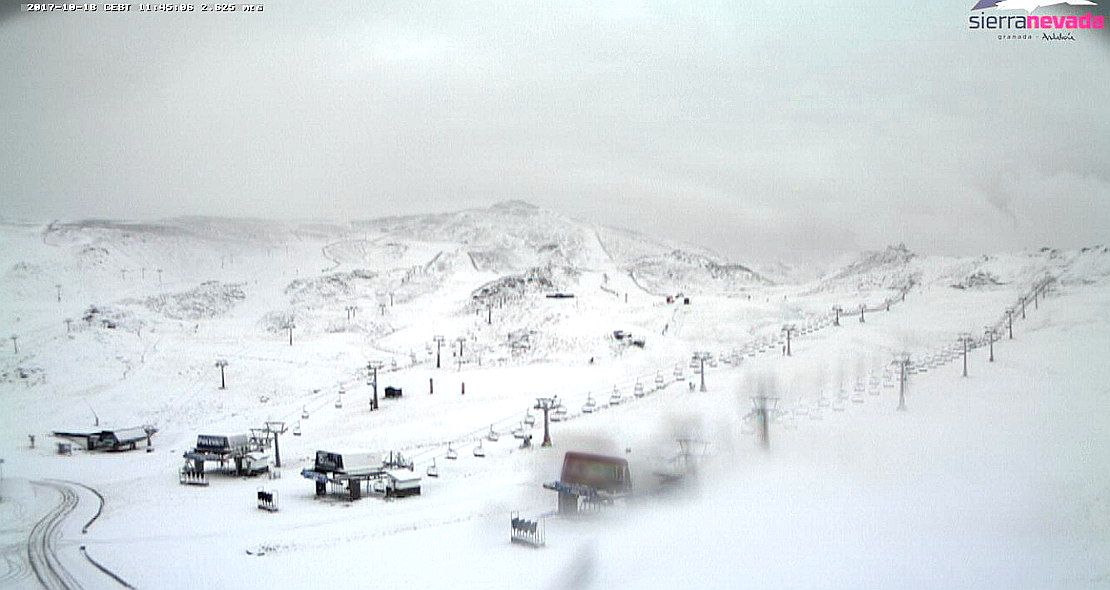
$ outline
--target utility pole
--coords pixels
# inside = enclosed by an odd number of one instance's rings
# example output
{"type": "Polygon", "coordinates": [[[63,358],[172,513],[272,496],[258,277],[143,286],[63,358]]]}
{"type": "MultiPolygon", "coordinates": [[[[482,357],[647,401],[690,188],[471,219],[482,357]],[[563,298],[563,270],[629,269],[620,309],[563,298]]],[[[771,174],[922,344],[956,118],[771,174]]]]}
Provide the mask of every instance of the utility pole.
{"type": "Polygon", "coordinates": [[[706,392],[707,390],[705,382],[705,361],[712,355],[708,352],[696,352],[692,355],[694,359],[700,362],[700,392],[706,392]]]}
{"type": "Polygon", "coordinates": [[[64,321],[66,325],[68,334],[71,330],[71,325],[73,321],[71,318],[66,318],[64,321]]]}
{"type": "Polygon", "coordinates": [[[866,305],[862,303],[860,304],[859,313],[859,322],[861,323],[865,323],[865,319],[864,314],[866,309],[866,305]]]}
{"type": "Polygon", "coordinates": [[[1012,323],[1014,310],[1010,308],[1006,310],[1008,327],[1008,331],[1009,339],[1013,339],[1012,323]]]}
{"type": "Polygon", "coordinates": [[[541,446],[546,447],[552,446],[549,427],[549,411],[554,409],[560,405],[556,396],[549,398],[538,398],[534,408],[542,411],[544,415],[544,437],[541,446]]]}
{"type": "Polygon", "coordinates": [[[394,302],[394,293],[390,292],[392,293],[389,293],[389,306],[393,308],[394,302]]]}
{"type": "Polygon", "coordinates": [[[1020,298],[1020,302],[1022,307],[1022,320],[1026,319],[1026,303],[1027,299],[1024,295],[1020,298]]]}
{"type": "Polygon", "coordinates": [[[985,334],[988,338],[990,350],[989,358],[989,362],[994,362],[995,360],[993,349],[993,343],[995,339],[996,331],[994,327],[988,326],[985,329],[985,334]]]}
{"type": "Polygon", "coordinates": [[[288,330],[289,341],[289,345],[292,346],[293,344],[293,330],[295,326],[294,322],[291,319],[285,326],[288,330]]]}
{"type": "Polygon", "coordinates": [[[441,347],[445,340],[445,337],[441,335],[435,335],[433,339],[436,344],[436,369],[441,368],[441,347]]]}
{"type": "Polygon", "coordinates": [[[959,339],[963,345],[963,372],[962,376],[966,378],[968,374],[967,356],[969,347],[972,339],[970,333],[960,333],[959,339]]]}
{"type": "Polygon", "coordinates": [[[785,356],[792,356],[791,343],[791,336],[796,330],[795,324],[784,324],[781,330],[785,333],[786,339],[786,343],[785,356]]]}
{"type": "Polygon", "coordinates": [[[157,271],[159,279],[159,284],[161,287],[162,283],[162,277],[163,269],[159,268],[158,267],[157,271]]]}
{"type": "Polygon", "coordinates": [[[145,267],[141,267],[140,269],[141,273],[141,280],[145,280],[145,273],[146,269],[145,267]]]}
{"type": "Polygon", "coordinates": [[[907,352],[895,356],[893,363],[899,367],[899,404],[897,408],[898,411],[906,411],[905,400],[905,395],[907,386],[908,372],[908,367],[911,363],[910,356],[907,352]]]}
{"type": "Polygon", "coordinates": [[[275,455],[275,468],[281,468],[281,460],[279,444],[279,435],[285,433],[287,429],[285,422],[281,421],[265,421],[266,426],[265,431],[273,438],[275,455]]]}
{"type": "Polygon", "coordinates": [[[384,302],[379,304],[380,308],[380,315],[383,316],[385,315],[386,306],[384,302]]]}
{"type": "Polygon", "coordinates": [[[378,383],[377,374],[378,370],[384,366],[384,362],[376,360],[368,362],[368,369],[371,373],[372,377],[373,396],[371,404],[371,410],[377,410],[379,406],[378,403],[378,383]]]}
{"type": "Polygon", "coordinates": [[[221,384],[220,388],[221,390],[225,389],[225,368],[229,362],[223,359],[218,359],[215,364],[220,370],[221,374],[221,384]]]}
{"type": "Polygon", "coordinates": [[[843,309],[841,305],[834,305],[832,309],[834,312],[834,319],[833,326],[840,326],[840,315],[843,309]]]}
{"type": "Polygon", "coordinates": [[[12,340],[13,344],[14,354],[18,355],[19,352],[17,343],[18,337],[17,335],[13,335],[9,337],[12,340]]]}
{"type": "Polygon", "coordinates": [[[492,324],[492,304],[487,303],[487,324],[490,325],[492,324]]]}
{"type": "Polygon", "coordinates": [[[122,280],[126,281],[126,274],[127,270],[124,268],[125,269],[121,269],[121,272],[122,280]]]}
{"type": "Polygon", "coordinates": [[[458,358],[458,370],[461,371],[461,367],[463,360],[463,349],[465,338],[461,336],[456,339],[459,345],[458,358]]]}
{"type": "Polygon", "coordinates": [[[56,286],[57,296],[57,302],[61,303],[61,285],[56,283],[55,288],[56,286]]]}

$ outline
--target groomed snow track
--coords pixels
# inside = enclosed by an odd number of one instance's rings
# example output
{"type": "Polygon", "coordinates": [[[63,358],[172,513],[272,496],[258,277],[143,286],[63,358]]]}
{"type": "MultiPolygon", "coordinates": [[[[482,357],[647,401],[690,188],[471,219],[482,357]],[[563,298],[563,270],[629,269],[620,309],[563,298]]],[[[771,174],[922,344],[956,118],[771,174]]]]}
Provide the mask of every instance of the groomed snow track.
{"type": "Polygon", "coordinates": [[[49,590],[77,590],[83,587],[61,562],[56,554],[56,540],[60,534],[59,529],[64,520],[77,507],[79,499],[76,492],[66,484],[45,481],[35,481],[31,485],[52,489],[61,496],[61,501],[33,527],[28,538],[27,551],[29,562],[34,573],[41,585],[49,590]]]}

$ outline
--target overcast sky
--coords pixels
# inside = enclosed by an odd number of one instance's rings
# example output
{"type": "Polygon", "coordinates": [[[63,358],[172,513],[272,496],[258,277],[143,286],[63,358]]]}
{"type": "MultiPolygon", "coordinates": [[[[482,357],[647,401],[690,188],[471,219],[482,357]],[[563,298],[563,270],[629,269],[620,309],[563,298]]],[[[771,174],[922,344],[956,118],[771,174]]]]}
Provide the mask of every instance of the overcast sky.
{"type": "MultiPolygon", "coordinates": [[[[1072,41],[999,41],[996,33],[967,30],[972,1],[812,3],[758,0],[710,2],[671,1],[495,0],[265,1],[263,13],[160,13],[105,13],[28,13],[0,0],[0,174],[0,217],[12,219],[152,218],[193,215],[348,219],[457,209],[519,198],[562,213],[700,244],[738,261],[826,259],[840,253],[901,242],[922,253],[977,253],[1047,245],[1067,247],[1110,242],[1110,29],[1076,32],[1072,41]]],[[[1059,8],[1059,13],[1108,12],[1101,6],[1059,8]]]]}

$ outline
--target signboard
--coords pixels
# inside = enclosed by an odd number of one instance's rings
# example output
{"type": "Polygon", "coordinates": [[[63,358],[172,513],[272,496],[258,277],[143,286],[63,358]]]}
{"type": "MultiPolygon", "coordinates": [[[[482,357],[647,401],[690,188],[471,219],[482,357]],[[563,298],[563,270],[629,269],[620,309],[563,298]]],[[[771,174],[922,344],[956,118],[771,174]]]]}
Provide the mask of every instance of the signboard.
{"type": "Polygon", "coordinates": [[[325,451],[317,451],[316,457],[315,468],[318,471],[341,471],[343,468],[342,454],[325,451]]]}
{"type": "Polygon", "coordinates": [[[218,435],[198,435],[196,449],[223,450],[228,448],[228,441],[226,436],[218,435]]]}

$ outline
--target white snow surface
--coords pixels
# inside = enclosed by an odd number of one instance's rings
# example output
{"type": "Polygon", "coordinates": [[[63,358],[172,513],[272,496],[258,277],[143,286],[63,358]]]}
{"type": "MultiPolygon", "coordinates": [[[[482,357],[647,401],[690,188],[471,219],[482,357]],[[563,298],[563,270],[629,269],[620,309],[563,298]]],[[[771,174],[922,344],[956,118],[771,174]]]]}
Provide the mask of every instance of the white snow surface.
{"type": "MultiPolygon", "coordinates": [[[[347,223],[188,218],[152,223],[93,221],[40,225],[0,222],[0,408],[0,515],[4,553],[0,587],[39,587],[27,561],[27,535],[58,500],[39,480],[67,480],[93,487],[106,498],[102,515],[82,534],[97,502],[87,491],[58,536],[59,557],[87,589],[117,584],[89,565],[78,546],[136,588],[297,588],[341,585],[424,588],[1109,587],[1110,576],[1110,365],[1100,362],[1110,348],[1110,252],[1103,246],[952,258],[913,254],[899,247],[861,257],[810,282],[778,284],[698,249],[577,221],[516,201],[484,210],[347,223]],[[317,498],[311,482],[299,476],[318,450],[400,451],[415,460],[418,475],[435,459],[440,478],[424,478],[422,495],[394,500],[317,498]],[[210,487],[179,486],[176,472],[199,434],[239,434],[268,420],[300,421],[302,436],[282,435],[280,480],[210,474],[210,487]],[[594,517],[554,517],[555,495],[541,484],[558,479],[563,453],[573,449],[627,457],[637,494],[594,517]],[[957,334],[999,324],[1016,304],[1012,340],[1003,330],[990,363],[986,344],[969,352],[966,379],[960,357],[910,377],[906,412],[896,411],[898,390],[879,386],[852,402],[834,399],[887,370],[896,352],[923,359],[955,346],[957,334]],[[137,426],[155,424],[154,451],[56,453],[51,431],[137,426]],[[553,448],[522,449],[510,433],[539,396],[560,395],[573,419],[552,424],[553,448]],[[662,494],[656,473],[666,470],[682,436],[708,441],[710,457],[684,487],[662,494]],[[762,449],[744,418],[757,391],[776,395],[784,413],[772,422],[770,449],[762,449]],[[521,276],[556,276],[572,299],[549,299],[542,288],[514,289],[477,301],[482,286],[521,276]],[[508,543],[512,511],[544,521],[548,545],[535,551],[508,543]],[[381,360],[380,384],[402,387],[405,395],[370,412],[366,363],[381,360]],[[688,388],[690,354],[709,350],[721,363],[706,370],[707,393],[688,388]],[[1056,279],[1050,292],[1022,311],[1017,299],[1047,275],[1056,279]],[[254,497],[259,487],[278,491],[279,512],[257,510],[254,497]],[[815,328],[792,338],[792,356],[782,354],[782,324],[815,328]],[[492,427],[503,434],[480,460],[470,452],[492,427]],[[646,339],[643,349],[611,337],[617,328],[646,339]],[[851,310],[896,301],[860,323],[851,310]],[[635,399],[636,381],[651,390],[658,374],[668,386],[635,399]],[[838,328],[828,325],[833,304],[847,309],[838,328]],[[691,304],[667,304],[663,295],[690,294],[691,304]],[[580,413],[588,395],[602,407],[596,414],[580,413]],[[435,368],[435,335],[444,335],[440,368],[435,368]],[[226,360],[227,389],[221,389],[217,359],[226,360]],[[449,444],[460,452],[457,462],[444,459],[449,444]],[[607,404],[615,386],[624,403],[607,404]],[[897,289],[913,278],[904,302],[897,289]]],[[[778,265],[777,277],[813,275],[778,265]]]]}

